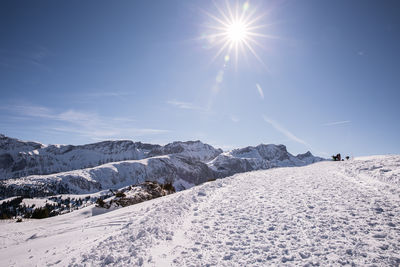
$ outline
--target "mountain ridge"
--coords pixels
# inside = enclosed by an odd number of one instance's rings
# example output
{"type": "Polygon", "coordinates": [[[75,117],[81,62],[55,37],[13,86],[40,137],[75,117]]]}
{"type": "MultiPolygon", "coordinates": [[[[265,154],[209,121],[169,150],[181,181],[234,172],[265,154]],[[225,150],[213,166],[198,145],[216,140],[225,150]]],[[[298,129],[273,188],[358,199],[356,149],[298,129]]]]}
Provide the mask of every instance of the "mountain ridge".
{"type": "Polygon", "coordinates": [[[220,153],[222,153],[222,149],[216,149],[211,146],[198,141],[174,142],[163,146],[156,144],[150,144],[128,140],[104,141],[90,144],[80,145],[44,145],[40,143],[23,141],[13,138],[0,135],[0,179],[17,178],[33,175],[45,175],[81,169],[99,166],[106,163],[127,160],[139,160],[150,157],[171,154],[184,154],[188,157],[204,161],[213,158],[220,153]]]}
{"type": "Polygon", "coordinates": [[[0,181],[0,199],[20,195],[35,197],[66,193],[78,194],[95,192],[108,189],[116,189],[129,185],[150,181],[173,184],[178,191],[186,189],[213,179],[226,177],[236,173],[279,167],[302,166],[324,160],[314,156],[309,152],[295,156],[289,153],[284,145],[262,144],[224,152],[200,141],[177,141],[163,146],[125,140],[113,141],[106,141],[79,146],[67,145],[43,145],[37,148],[39,143],[32,144],[28,142],[25,147],[37,149],[29,151],[16,151],[15,147],[23,147],[23,141],[11,138],[0,144],[0,175],[4,175],[0,181]],[[8,153],[4,144],[8,143],[13,153],[8,153]]]}

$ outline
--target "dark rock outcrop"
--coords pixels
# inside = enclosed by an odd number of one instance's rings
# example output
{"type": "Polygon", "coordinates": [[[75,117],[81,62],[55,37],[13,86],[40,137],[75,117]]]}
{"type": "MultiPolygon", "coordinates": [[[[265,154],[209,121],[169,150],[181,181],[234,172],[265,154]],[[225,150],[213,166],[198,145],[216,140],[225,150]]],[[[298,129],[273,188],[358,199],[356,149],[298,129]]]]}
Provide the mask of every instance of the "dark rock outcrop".
{"type": "Polygon", "coordinates": [[[143,183],[135,186],[130,186],[119,191],[115,194],[115,198],[104,202],[103,208],[118,207],[124,207],[140,203],[145,201],[175,193],[174,187],[170,184],[160,184],[156,182],[151,181],[147,181],[143,183]]]}

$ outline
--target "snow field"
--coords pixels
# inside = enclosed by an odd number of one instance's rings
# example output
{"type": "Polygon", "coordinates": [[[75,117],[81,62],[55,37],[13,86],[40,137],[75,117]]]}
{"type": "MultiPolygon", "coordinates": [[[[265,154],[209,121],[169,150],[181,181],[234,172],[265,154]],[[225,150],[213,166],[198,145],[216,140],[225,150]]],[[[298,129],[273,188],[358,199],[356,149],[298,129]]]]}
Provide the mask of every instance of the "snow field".
{"type": "Polygon", "coordinates": [[[62,216],[20,223],[0,223],[0,266],[64,265],[81,266],[228,266],[268,266],[273,265],[332,266],[345,265],[368,266],[398,266],[400,261],[400,189],[398,185],[370,172],[370,167],[381,164],[396,174],[400,155],[383,158],[360,159],[361,163],[355,161],[343,162],[322,162],[303,167],[282,168],[244,173],[211,182],[171,195],[92,217],[90,207],[62,216]]]}
{"type": "Polygon", "coordinates": [[[345,161],[343,165],[345,172],[352,176],[359,175],[357,176],[362,176],[366,179],[370,178],[393,184],[400,186],[400,157],[396,155],[385,155],[380,156],[372,156],[355,158],[355,160],[349,161],[345,161]]]}

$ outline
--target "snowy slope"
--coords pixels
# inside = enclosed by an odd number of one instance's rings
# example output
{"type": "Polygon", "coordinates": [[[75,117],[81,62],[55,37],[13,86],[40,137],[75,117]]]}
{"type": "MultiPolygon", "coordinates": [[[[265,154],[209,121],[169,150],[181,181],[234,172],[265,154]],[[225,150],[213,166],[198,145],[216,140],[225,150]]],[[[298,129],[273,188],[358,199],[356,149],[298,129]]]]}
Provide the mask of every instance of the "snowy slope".
{"type": "Polygon", "coordinates": [[[169,182],[173,184],[177,190],[182,190],[207,181],[214,178],[214,174],[205,163],[188,159],[180,155],[170,155],[168,156],[158,156],[140,160],[123,161],[104,164],[97,167],[71,171],[48,175],[36,175],[19,178],[0,181],[0,196],[4,198],[19,195],[40,196],[53,195],[61,193],[76,194],[82,194],[91,193],[106,189],[117,189],[125,186],[137,184],[147,181],[157,181],[161,183],[169,182]]]}
{"type": "Polygon", "coordinates": [[[382,181],[400,186],[400,158],[396,155],[387,155],[383,156],[372,156],[355,158],[355,161],[347,161],[343,162],[343,167],[346,172],[347,173],[352,176],[361,176],[368,177],[382,181]]]}
{"type": "Polygon", "coordinates": [[[394,183],[384,182],[381,176],[390,172],[398,173],[400,156],[376,157],[345,162],[322,162],[303,167],[279,168],[245,173],[207,183],[178,193],[100,215],[92,217],[91,206],[74,213],[42,220],[17,223],[0,222],[0,266],[65,265],[88,266],[125,266],[129,265],[162,266],[204,266],[208,265],[229,266],[269,266],[273,265],[330,266],[348,265],[369,266],[398,266],[400,262],[400,187],[394,183]],[[382,165],[386,172],[371,172],[372,166],[382,165]],[[385,166],[386,159],[392,162],[385,166]]]}

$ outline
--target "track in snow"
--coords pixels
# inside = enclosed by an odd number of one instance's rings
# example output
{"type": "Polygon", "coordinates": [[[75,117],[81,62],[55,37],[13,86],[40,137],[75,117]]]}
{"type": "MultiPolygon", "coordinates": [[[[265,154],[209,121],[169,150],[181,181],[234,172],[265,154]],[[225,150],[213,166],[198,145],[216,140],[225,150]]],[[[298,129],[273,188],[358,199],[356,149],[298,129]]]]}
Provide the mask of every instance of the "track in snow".
{"type": "MultiPolygon", "coordinates": [[[[172,266],[198,265],[205,266],[226,266],[305,265],[357,265],[364,266],[369,264],[398,266],[400,262],[400,189],[398,185],[385,183],[366,175],[357,175],[350,162],[323,162],[304,167],[284,168],[240,174],[190,189],[179,193],[101,215],[87,218],[72,214],[44,220],[19,224],[1,224],[0,265],[58,264],[63,265],[123,265],[172,266]]],[[[395,168],[399,168],[400,160],[399,156],[393,158],[395,168]]]]}

